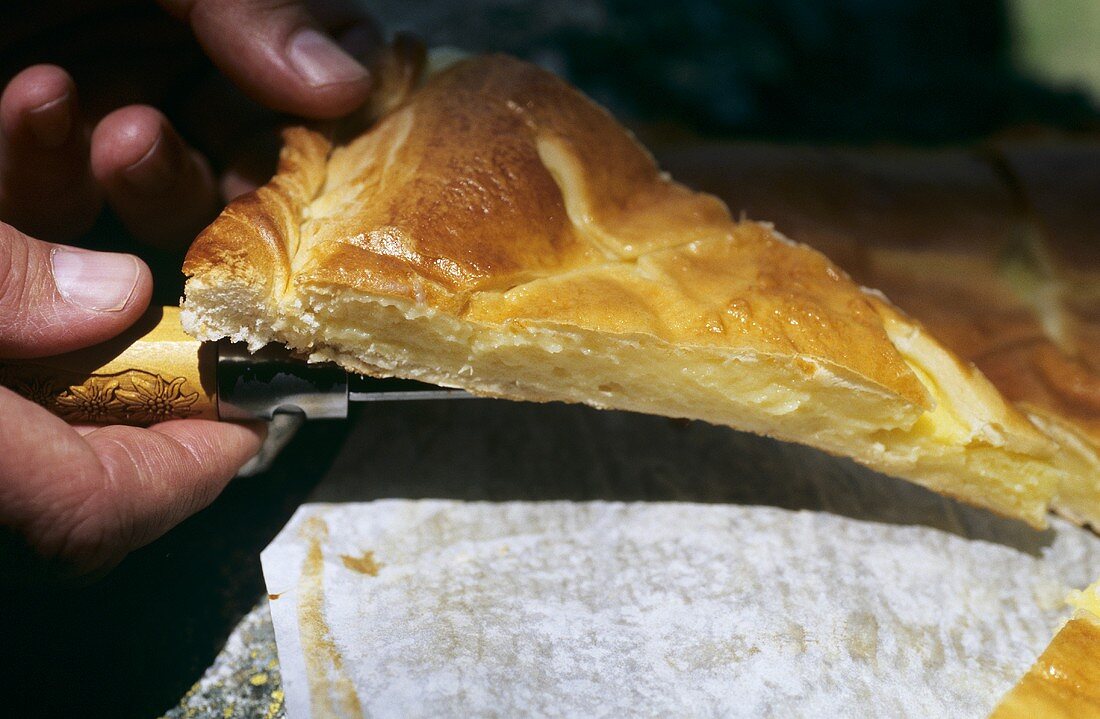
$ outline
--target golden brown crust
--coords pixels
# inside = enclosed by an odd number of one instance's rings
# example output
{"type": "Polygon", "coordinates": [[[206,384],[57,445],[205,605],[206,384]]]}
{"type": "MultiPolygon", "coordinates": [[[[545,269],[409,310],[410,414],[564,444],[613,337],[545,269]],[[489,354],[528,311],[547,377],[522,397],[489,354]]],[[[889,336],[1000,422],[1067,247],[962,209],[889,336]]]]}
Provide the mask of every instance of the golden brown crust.
{"type": "Polygon", "coordinates": [[[555,77],[518,61],[499,56],[462,63],[423,89],[407,107],[385,119],[376,131],[333,153],[329,171],[336,186],[354,188],[354,196],[325,197],[315,205],[324,207],[303,229],[311,256],[299,279],[304,284],[331,284],[373,293],[395,292],[408,299],[430,290],[435,306],[490,321],[539,319],[549,306],[565,322],[563,302],[571,302],[583,329],[656,333],[672,343],[745,344],[759,351],[800,351],[848,367],[921,404],[925,393],[874,321],[861,295],[821,255],[785,243],[760,225],[733,226],[723,205],[711,197],[693,193],[661,176],[652,159],[609,115],[555,77]],[[378,142],[386,147],[388,170],[362,161],[378,142]],[[749,323],[722,338],[712,329],[715,323],[749,323]],[[645,301],[663,288],[673,288],[677,298],[645,301]],[[641,257],[651,273],[634,271],[641,257]],[[496,303],[504,314],[487,309],[496,303]]]}
{"type": "Polygon", "coordinates": [[[728,219],[721,203],[661,180],[651,158],[605,113],[555,77],[518,61],[498,56],[461,63],[426,85],[407,106],[384,119],[372,132],[333,153],[329,168],[333,191],[313,205],[313,218],[302,230],[312,238],[308,251],[318,253],[309,263],[302,282],[333,282],[375,291],[378,264],[397,262],[447,294],[458,295],[480,289],[507,287],[524,280],[598,262],[636,256],[652,249],[728,232],[728,219]],[[558,182],[575,181],[576,207],[567,207],[558,182]],[[546,153],[561,161],[548,168],[546,153]]]}
{"type": "Polygon", "coordinates": [[[1100,618],[1086,611],[1079,611],[1056,635],[1034,665],[991,714],[990,719],[1094,719],[1100,717],[1100,618]]]}
{"type": "MultiPolygon", "coordinates": [[[[279,295],[284,292],[294,271],[291,259],[298,251],[307,209],[324,189],[332,143],[324,134],[301,127],[288,127],[282,133],[283,144],[276,173],[266,185],[235,199],[216,221],[199,235],[186,256],[183,271],[186,276],[222,275],[223,279],[263,285],[268,294],[279,295]]],[[[357,116],[328,128],[328,134],[341,135],[348,131],[347,123],[368,124],[400,104],[416,88],[426,61],[424,46],[419,40],[399,33],[391,44],[380,49],[370,61],[375,88],[370,101],[357,116]]]]}
{"type": "Polygon", "coordinates": [[[321,135],[301,128],[291,128],[283,132],[284,146],[281,152],[277,173],[269,183],[234,200],[210,227],[205,229],[193,243],[185,259],[182,271],[188,276],[219,274],[242,282],[259,283],[270,293],[281,293],[289,281],[291,270],[290,258],[296,248],[303,211],[319,192],[324,181],[326,161],[331,147],[321,135]]]}
{"type": "Polygon", "coordinates": [[[1039,525],[1055,485],[1049,460],[1056,446],[1002,399],[973,368],[961,363],[908,318],[859,286],[821,254],[757,222],[733,222],[723,202],[675,183],[659,171],[651,156],[603,110],[551,74],[508,57],[490,56],[463,61],[434,77],[362,135],[336,148],[304,129],[289,136],[279,175],[266,187],[232,206],[199,238],[184,268],[190,276],[184,313],[187,326],[204,339],[230,335],[259,345],[274,338],[359,371],[420,377],[490,395],[542,400],[562,399],[710,419],[809,443],[1039,525]],[[659,374],[683,377],[686,395],[647,403],[642,379],[625,394],[613,376],[616,359],[582,359],[630,345],[638,363],[660,354],[659,374]],[[608,379],[588,388],[539,375],[533,348],[574,358],[608,379]],[[218,304],[228,288],[254,287],[267,277],[259,311],[235,299],[218,304]],[[417,346],[400,324],[436,332],[417,346]],[[508,378],[511,366],[529,372],[528,385],[508,378]],[[737,372],[756,372],[764,386],[739,379],[737,372]],[[961,408],[946,390],[966,398],[961,408]],[[848,429],[835,417],[850,413],[848,429]]]}
{"type": "Polygon", "coordinates": [[[280,170],[270,185],[235,203],[198,238],[183,269],[189,275],[232,270],[239,255],[255,257],[254,272],[275,278],[276,289],[292,274],[297,285],[326,285],[429,303],[435,308],[490,321],[538,319],[551,307],[562,313],[572,300],[573,319],[589,330],[654,333],[671,342],[728,346],[764,352],[797,352],[820,358],[873,381],[921,406],[927,393],[892,346],[863,295],[823,255],[785,242],[761,224],[732,224],[724,205],[712,197],[694,193],[661,175],[651,157],[608,114],[554,76],[508,57],[495,56],[466,61],[442,74],[364,136],[331,152],[322,137],[301,129],[288,134],[280,170]],[[648,296],[669,289],[659,303],[648,296]]]}

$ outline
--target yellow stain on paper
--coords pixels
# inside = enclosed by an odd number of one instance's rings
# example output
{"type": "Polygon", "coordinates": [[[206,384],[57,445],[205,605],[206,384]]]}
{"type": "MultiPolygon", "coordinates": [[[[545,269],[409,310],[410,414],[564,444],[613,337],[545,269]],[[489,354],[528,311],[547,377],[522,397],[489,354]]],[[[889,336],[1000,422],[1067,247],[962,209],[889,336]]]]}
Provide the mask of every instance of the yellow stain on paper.
{"type": "Polygon", "coordinates": [[[346,568],[370,576],[376,576],[382,565],[375,560],[373,551],[363,551],[363,553],[360,557],[356,557],[348,555],[340,555],[340,559],[346,568]]]}

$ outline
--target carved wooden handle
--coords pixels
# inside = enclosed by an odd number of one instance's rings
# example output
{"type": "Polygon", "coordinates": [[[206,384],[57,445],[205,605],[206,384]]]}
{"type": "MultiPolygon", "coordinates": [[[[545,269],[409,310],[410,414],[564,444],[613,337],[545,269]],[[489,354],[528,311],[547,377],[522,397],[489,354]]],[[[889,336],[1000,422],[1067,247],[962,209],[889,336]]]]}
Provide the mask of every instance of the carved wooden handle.
{"type": "Polygon", "coordinates": [[[198,342],[181,329],[178,307],[157,307],[150,310],[142,320],[124,334],[107,343],[60,356],[30,360],[0,361],[0,384],[40,404],[66,420],[75,423],[149,425],[170,419],[189,418],[217,419],[216,384],[216,347],[198,342]]]}

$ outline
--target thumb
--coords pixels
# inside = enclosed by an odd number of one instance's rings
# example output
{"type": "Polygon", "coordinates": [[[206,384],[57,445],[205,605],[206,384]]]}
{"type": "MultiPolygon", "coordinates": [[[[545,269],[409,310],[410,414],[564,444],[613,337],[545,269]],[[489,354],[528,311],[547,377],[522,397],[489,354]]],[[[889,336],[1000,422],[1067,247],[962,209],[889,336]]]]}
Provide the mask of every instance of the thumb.
{"type": "MultiPolygon", "coordinates": [[[[371,87],[369,71],[322,31],[315,19],[300,2],[289,0],[159,0],[169,12],[189,22],[197,39],[213,62],[246,93],[271,109],[316,118],[335,118],[346,114],[365,102],[371,87]]],[[[361,28],[374,27],[364,19],[361,28]]]]}
{"type": "Polygon", "coordinates": [[[37,241],[0,222],[0,358],[28,358],[54,355],[99,343],[120,333],[139,318],[149,302],[152,286],[151,274],[146,265],[134,255],[97,252],[37,241]]]}

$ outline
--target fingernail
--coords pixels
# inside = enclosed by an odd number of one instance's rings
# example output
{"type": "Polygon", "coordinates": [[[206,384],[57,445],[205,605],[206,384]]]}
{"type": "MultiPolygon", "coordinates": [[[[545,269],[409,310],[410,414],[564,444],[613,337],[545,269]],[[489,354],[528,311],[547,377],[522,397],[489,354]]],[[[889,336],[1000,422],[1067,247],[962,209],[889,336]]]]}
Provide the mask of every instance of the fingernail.
{"type": "Polygon", "coordinates": [[[173,132],[164,128],[148,151],[138,160],[122,170],[123,176],[134,189],[145,194],[159,194],[169,189],[173,184],[181,170],[183,150],[182,140],[173,132]]]}
{"type": "Polygon", "coordinates": [[[329,38],[316,30],[307,27],[300,30],[292,36],[288,46],[288,59],[298,74],[310,85],[315,87],[364,80],[369,73],[364,67],[329,38]]]}
{"type": "Polygon", "coordinates": [[[27,121],[30,131],[41,146],[48,149],[56,148],[64,144],[67,139],[72,126],[72,118],[69,93],[46,103],[27,112],[27,121]]]}
{"type": "Polygon", "coordinates": [[[134,255],[86,251],[58,246],[51,252],[51,264],[56,288],[65,300],[82,308],[97,311],[120,311],[125,307],[133,294],[141,272],[137,259],[134,255]]]}

